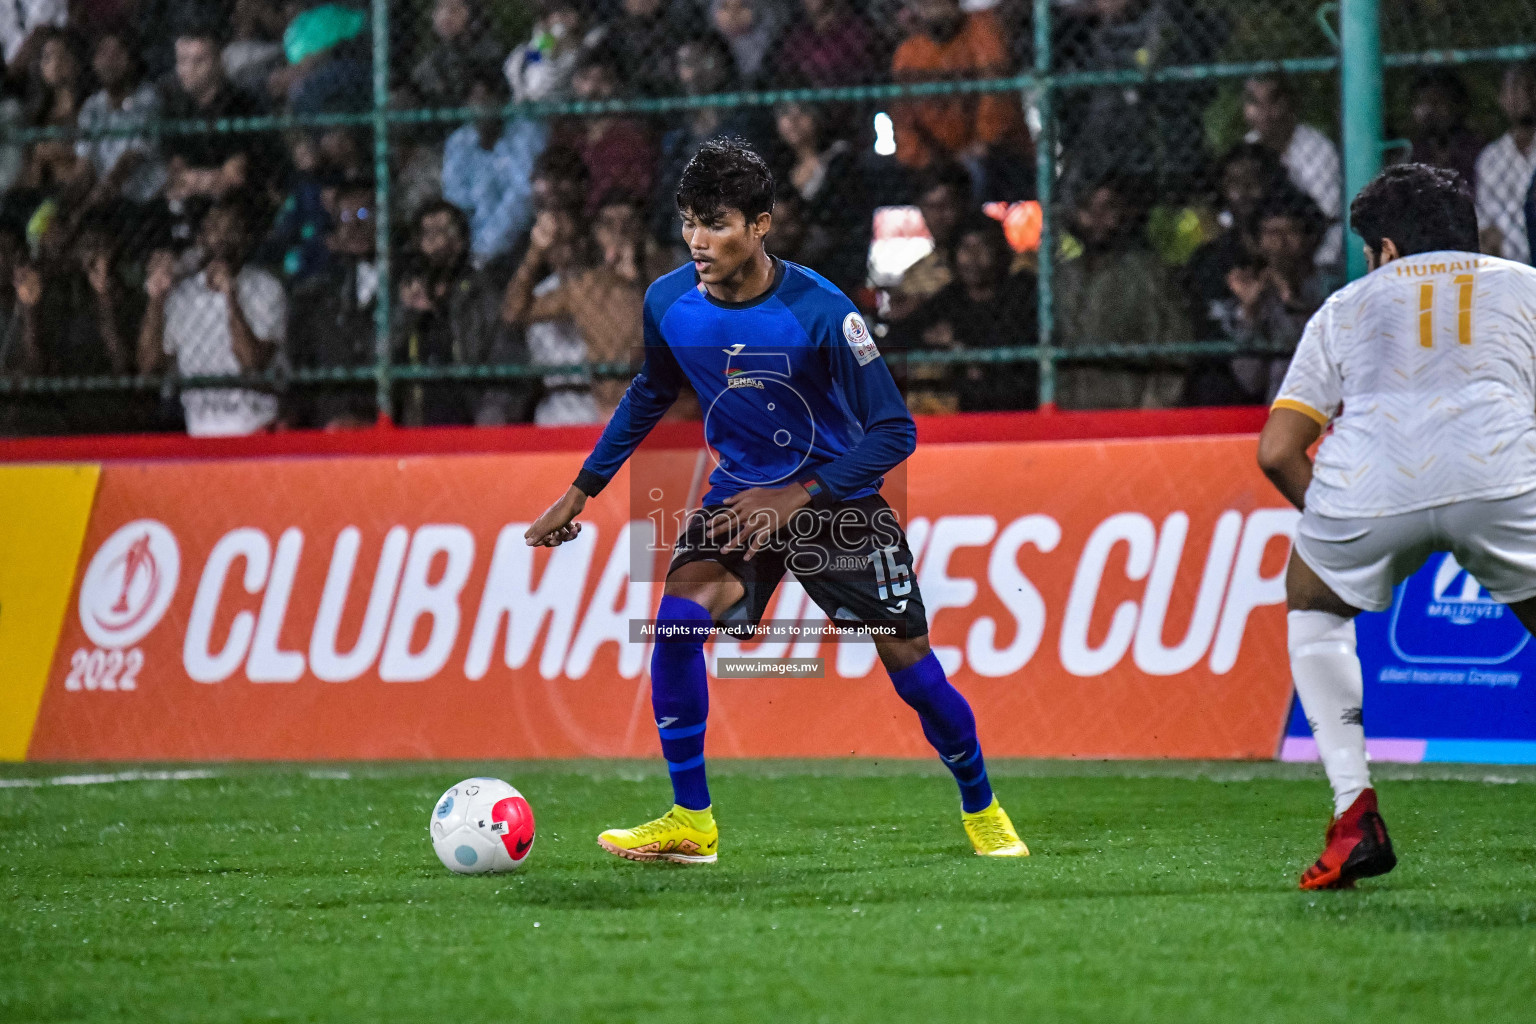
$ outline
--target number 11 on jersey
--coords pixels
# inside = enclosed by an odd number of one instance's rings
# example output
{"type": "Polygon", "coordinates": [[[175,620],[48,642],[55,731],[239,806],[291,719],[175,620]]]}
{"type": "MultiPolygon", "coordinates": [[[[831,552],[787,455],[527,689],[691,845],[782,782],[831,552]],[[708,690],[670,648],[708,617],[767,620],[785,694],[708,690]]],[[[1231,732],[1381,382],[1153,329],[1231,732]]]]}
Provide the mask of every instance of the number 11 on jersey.
{"type": "MultiPolygon", "coordinates": [[[[1472,320],[1475,274],[1458,274],[1451,281],[1456,286],[1458,343],[1462,345],[1472,345],[1472,320]]],[[[1419,319],[1420,343],[1422,347],[1432,348],[1434,341],[1434,309],[1437,285],[1433,281],[1420,284],[1420,302],[1419,319]]]]}

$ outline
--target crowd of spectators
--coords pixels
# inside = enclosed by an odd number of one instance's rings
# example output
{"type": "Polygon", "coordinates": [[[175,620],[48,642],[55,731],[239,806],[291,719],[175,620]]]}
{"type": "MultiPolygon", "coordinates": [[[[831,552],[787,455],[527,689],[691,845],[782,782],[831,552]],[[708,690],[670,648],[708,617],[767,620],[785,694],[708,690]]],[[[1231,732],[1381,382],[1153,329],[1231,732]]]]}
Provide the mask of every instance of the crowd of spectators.
{"type": "MultiPolygon", "coordinates": [[[[746,139],[771,159],[780,184],[770,251],[820,271],[863,307],[886,351],[1027,348],[1038,341],[1036,253],[998,217],[1034,197],[1036,174],[1030,112],[1015,92],[959,92],[879,104],[703,105],[668,115],[504,116],[508,102],[606,99],[1009,76],[1033,65],[1031,2],[1002,0],[527,0],[510,14],[475,0],[431,0],[417,30],[395,32],[388,84],[398,107],[476,109],[470,120],[399,124],[388,142],[392,203],[389,344],[395,420],[405,425],[598,422],[612,412],[640,343],[640,302],[650,281],[685,261],[671,192],[697,145],[725,133],[746,139]],[[871,242],[878,207],[916,206],[931,248],[888,280],[871,275],[871,242]],[[511,364],[551,369],[536,377],[423,376],[419,371],[511,364]],[[877,146],[876,110],[890,118],[886,149],[877,146]]],[[[368,5],[357,0],[21,0],[0,6],[0,125],[96,132],[0,147],[0,374],[98,376],[165,373],[162,390],[114,388],[0,398],[0,433],[183,429],[195,434],[238,434],[282,427],[345,428],[374,423],[380,288],[373,136],[365,124],[290,131],[148,131],[152,120],[366,112],[374,92],[368,5]],[[334,382],[284,386],[291,370],[339,371],[334,382]],[[260,376],[241,388],[200,383],[202,377],[260,376]]],[[[1241,131],[1215,153],[1207,114],[1221,101],[1217,84],[1195,81],[1079,88],[1061,94],[1054,344],[1062,349],[1056,400],[1065,408],[1137,408],[1263,402],[1273,395],[1302,327],[1343,276],[1342,169],[1331,126],[1307,121],[1296,81],[1261,75],[1240,83],[1241,131]],[[1246,344],[1255,354],[1200,359],[1159,351],[1188,341],[1246,344]],[[1137,358],[1105,362],[1094,350],[1105,345],[1138,345],[1137,358]]],[[[1536,65],[1513,65],[1481,102],[1455,70],[1425,69],[1410,82],[1396,156],[1458,169],[1475,186],[1485,251],[1529,263],[1536,205],[1536,65]],[[1490,141],[1472,126],[1491,122],[1495,107],[1506,131],[1490,141]]],[[[1194,0],[1056,0],[1053,68],[1087,72],[1217,59],[1231,11],[1194,0]]],[[[1039,374],[1033,361],[923,363],[892,361],[917,413],[1032,408],[1039,374]]]]}

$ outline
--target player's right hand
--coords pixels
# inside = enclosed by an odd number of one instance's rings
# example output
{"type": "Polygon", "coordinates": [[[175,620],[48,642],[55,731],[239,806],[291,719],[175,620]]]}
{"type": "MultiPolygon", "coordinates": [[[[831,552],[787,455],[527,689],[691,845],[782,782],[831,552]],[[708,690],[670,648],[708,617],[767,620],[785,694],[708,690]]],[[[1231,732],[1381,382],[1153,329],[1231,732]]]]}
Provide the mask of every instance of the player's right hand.
{"type": "Polygon", "coordinates": [[[583,510],[588,495],[572,485],[561,498],[541,515],[525,532],[525,540],[528,545],[554,547],[574,539],[580,534],[581,524],[572,520],[583,510]]]}

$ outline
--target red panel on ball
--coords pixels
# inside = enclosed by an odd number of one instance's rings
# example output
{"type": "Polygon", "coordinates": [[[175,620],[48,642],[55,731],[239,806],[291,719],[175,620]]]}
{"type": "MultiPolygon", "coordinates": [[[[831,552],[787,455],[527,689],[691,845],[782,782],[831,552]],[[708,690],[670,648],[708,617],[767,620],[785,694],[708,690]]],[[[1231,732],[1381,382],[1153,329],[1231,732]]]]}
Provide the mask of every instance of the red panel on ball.
{"type": "Polygon", "coordinates": [[[519,862],[526,858],[533,844],[535,832],[535,822],[532,810],[526,799],[520,796],[501,799],[492,808],[492,821],[507,823],[507,829],[499,836],[513,862],[519,862]]]}

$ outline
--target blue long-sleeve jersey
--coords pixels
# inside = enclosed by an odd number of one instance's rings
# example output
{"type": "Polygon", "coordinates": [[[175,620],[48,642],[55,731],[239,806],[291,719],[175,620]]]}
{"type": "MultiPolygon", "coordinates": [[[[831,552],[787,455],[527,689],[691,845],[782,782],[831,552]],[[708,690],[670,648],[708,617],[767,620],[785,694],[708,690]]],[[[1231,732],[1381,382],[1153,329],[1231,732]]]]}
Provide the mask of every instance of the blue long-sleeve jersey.
{"type": "Polygon", "coordinates": [[[676,399],[685,380],[694,389],[703,410],[705,438],[717,461],[704,502],[711,505],[750,487],[805,483],[817,508],[877,492],[884,475],[915,449],[916,428],[860,314],[838,288],[803,266],[776,260],[774,285],[763,295],[744,303],[726,303],[709,296],[690,263],[654,282],[644,301],[645,360],[575,482],[584,493],[597,495],[676,399]]]}

